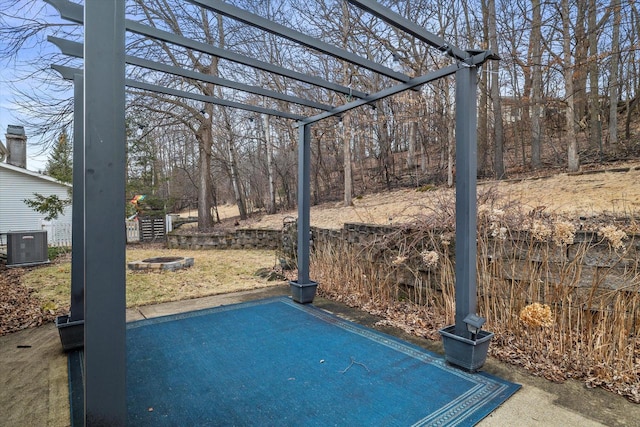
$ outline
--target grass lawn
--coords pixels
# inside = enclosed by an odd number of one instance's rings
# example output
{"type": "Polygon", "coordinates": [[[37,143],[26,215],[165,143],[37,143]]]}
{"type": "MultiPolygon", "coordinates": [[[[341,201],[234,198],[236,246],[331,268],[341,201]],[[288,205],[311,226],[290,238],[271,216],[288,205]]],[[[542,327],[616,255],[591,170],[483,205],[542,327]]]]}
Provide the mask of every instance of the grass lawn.
{"type": "MultiPolygon", "coordinates": [[[[174,271],[135,271],[126,269],[126,293],[127,307],[131,307],[200,297],[270,286],[283,283],[276,281],[269,281],[255,275],[256,271],[262,268],[272,269],[276,263],[275,251],[263,250],[203,250],[199,251],[161,248],[127,247],[126,262],[161,256],[194,257],[194,265],[190,268],[174,271]]],[[[25,287],[30,288],[43,303],[43,308],[55,311],[69,306],[71,265],[70,261],[63,261],[47,266],[34,269],[23,276],[22,283],[25,287]]]]}

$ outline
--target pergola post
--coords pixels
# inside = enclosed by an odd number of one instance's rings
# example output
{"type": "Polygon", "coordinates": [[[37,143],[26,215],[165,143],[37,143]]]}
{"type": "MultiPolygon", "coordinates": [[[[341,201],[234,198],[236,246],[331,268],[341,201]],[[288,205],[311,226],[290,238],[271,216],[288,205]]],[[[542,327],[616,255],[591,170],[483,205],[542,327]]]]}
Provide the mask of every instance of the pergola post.
{"type": "Polygon", "coordinates": [[[84,173],[85,187],[85,261],[86,265],[85,312],[85,422],[87,426],[125,426],[126,418],[125,273],[125,138],[125,53],[125,1],[86,0],[84,9],[85,35],[84,119],[85,165],[84,173]]]}
{"type": "Polygon", "coordinates": [[[446,361],[473,373],[484,365],[493,333],[481,330],[485,320],[476,314],[477,306],[476,262],[477,252],[477,198],[476,194],[477,168],[477,66],[462,61],[455,75],[456,81],[456,231],[455,260],[455,323],[440,330],[444,347],[446,361]]]}
{"type": "Polygon", "coordinates": [[[467,326],[464,320],[469,314],[475,314],[477,309],[476,266],[477,243],[476,194],[477,166],[477,67],[462,67],[455,74],[456,87],[455,91],[456,111],[456,215],[455,276],[456,311],[455,318],[455,334],[464,337],[468,336],[467,326]]]}
{"type": "Polygon", "coordinates": [[[71,278],[71,292],[70,321],[79,321],[84,319],[85,260],[84,211],[85,206],[84,199],[85,195],[84,176],[84,120],[84,79],[82,74],[75,74],[74,79],[74,127],[73,150],[73,162],[72,229],[72,255],[71,278]]]}
{"type": "Polygon", "coordinates": [[[75,73],[71,76],[74,86],[74,115],[73,160],[72,180],[73,184],[72,205],[72,250],[70,311],[68,315],[58,316],[55,321],[65,351],[77,350],[83,348],[84,342],[84,300],[85,278],[85,239],[84,230],[85,220],[84,151],[84,96],[84,81],[82,73],[75,73]]]}
{"type": "Polygon", "coordinates": [[[298,280],[290,282],[293,299],[297,302],[304,303],[308,303],[312,302],[316,291],[317,283],[310,280],[309,275],[310,247],[310,179],[311,155],[311,124],[307,124],[301,123],[299,127],[298,156],[298,212],[297,235],[297,256],[298,280]]]}
{"type": "Polygon", "coordinates": [[[302,125],[299,129],[298,166],[298,241],[297,249],[298,253],[298,283],[305,284],[309,282],[309,271],[310,241],[309,237],[310,229],[310,129],[311,125],[302,125]]]}

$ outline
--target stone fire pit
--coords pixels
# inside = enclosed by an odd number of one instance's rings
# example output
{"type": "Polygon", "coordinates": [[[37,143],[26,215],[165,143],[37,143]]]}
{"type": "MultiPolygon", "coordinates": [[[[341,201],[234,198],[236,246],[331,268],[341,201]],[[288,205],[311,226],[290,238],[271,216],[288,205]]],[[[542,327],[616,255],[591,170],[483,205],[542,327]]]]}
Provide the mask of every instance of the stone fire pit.
{"type": "Polygon", "coordinates": [[[190,257],[177,257],[156,257],[145,259],[141,261],[137,261],[129,262],[127,265],[129,270],[143,270],[147,269],[164,270],[169,270],[174,271],[179,269],[188,268],[194,264],[194,258],[190,257]]]}

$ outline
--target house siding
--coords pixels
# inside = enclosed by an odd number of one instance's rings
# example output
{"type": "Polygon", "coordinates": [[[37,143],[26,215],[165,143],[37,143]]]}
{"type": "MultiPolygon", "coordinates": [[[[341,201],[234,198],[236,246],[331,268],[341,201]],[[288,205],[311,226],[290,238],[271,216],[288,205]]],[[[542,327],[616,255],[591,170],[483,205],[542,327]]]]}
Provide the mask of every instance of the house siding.
{"type": "MultiPolygon", "coordinates": [[[[7,242],[4,234],[10,231],[35,230],[41,230],[41,224],[45,215],[35,211],[25,204],[23,200],[33,198],[34,192],[46,196],[56,195],[62,199],[69,199],[68,190],[70,186],[56,181],[50,177],[44,176],[6,164],[0,164],[0,243],[7,242]]],[[[67,206],[64,211],[57,219],[61,222],[71,222],[71,206],[67,206]]]]}

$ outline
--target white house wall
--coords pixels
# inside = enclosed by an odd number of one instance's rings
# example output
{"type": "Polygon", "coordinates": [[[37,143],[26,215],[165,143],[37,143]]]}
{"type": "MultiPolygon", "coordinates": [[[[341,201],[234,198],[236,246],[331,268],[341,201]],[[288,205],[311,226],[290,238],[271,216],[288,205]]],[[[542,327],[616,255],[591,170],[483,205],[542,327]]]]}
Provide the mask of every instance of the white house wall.
{"type": "MultiPolygon", "coordinates": [[[[24,199],[33,199],[35,192],[47,197],[55,194],[61,199],[69,199],[68,190],[70,186],[58,182],[50,177],[44,176],[6,164],[0,164],[0,243],[6,243],[6,238],[3,234],[11,231],[34,230],[41,230],[41,223],[44,219],[44,215],[33,210],[24,203],[24,199]]],[[[71,222],[71,206],[67,206],[64,211],[57,219],[61,222],[71,222]]]]}

